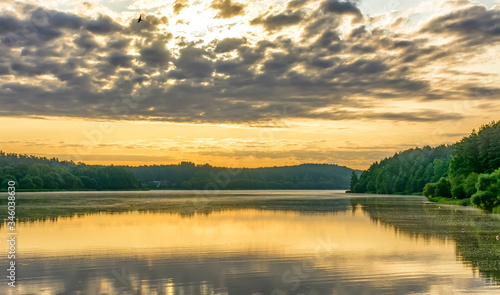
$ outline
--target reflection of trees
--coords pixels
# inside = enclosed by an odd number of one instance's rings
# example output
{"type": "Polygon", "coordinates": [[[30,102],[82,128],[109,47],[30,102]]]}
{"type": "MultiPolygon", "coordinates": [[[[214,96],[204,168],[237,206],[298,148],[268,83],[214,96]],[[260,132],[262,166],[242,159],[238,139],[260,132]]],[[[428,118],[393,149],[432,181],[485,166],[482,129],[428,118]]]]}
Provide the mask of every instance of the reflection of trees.
{"type": "Polygon", "coordinates": [[[435,204],[422,203],[421,198],[390,198],[377,197],[375,198],[354,198],[350,201],[353,206],[361,205],[364,211],[368,213],[371,219],[375,222],[393,226],[401,233],[426,239],[432,237],[444,239],[452,239],[456,244],[456,251],[458,258],[466,264],[479,270],[481,275],[500,283],[500,242],[495,239],[500,231],[500,219],[496,216],[473,210],[458,208],[454,206],[450,206],[435,204]],[[463,233],[462,229],[467,229],[463,233]]]}
{"type": "Polygon", "coordinates": [[[348,199],[325,199],[307,200],[295,198],[281,198],[273,199],[260,197],[255,195],[242,198],[230,196],[220,198],[216,197],[195,197],[191,195],[180,196],[172,195],[149,197],[144,197],[144,193],[119,195],[121,193],[112,193],[113,197],[97,193],[84,194],[71,193],[66,195],[62,194],[58,197],[36,194],[29,196],[18,195],[16,212],[18,220],[27,222],[56,220],[61,217],[70,217],[89,214],[104,213],[121,213],[134,211],[143,212],[157,212],[177,214],[188,217],[197,214],[208,214],[219,211],[249,209],[300,212],[306,214],[315,214],[327,212],[340,212],[348,210],[350,203],[348,199]]]}

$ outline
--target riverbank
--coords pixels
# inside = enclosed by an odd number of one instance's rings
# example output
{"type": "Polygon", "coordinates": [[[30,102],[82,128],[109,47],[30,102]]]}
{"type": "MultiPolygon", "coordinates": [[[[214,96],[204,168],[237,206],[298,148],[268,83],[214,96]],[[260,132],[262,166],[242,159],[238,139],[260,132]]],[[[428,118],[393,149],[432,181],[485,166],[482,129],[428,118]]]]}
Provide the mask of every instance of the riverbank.
{"type": "Polygon", "coordinates": [[[463,206],[472,206],[470,202],[470,198],[462,199],[454,199],[439,197],[428,197],[430,198],[426,198],[431,202],[446,204],[458,205],[463,206]]]}
{"type": "MultiPolygon", "coordinates": [[[[471,198],[461,199],[455,199],[440,197],[430,197],[429,196],[428,201],[436,203],[447,204],[463,206],[470,206],[476,208],[478,208],[474,206],[472,206],[471,202],[471,198]]],[[[498,206],[493,208],[491,213],[495,213],[500,214],[500,206],[498,206]]]]}

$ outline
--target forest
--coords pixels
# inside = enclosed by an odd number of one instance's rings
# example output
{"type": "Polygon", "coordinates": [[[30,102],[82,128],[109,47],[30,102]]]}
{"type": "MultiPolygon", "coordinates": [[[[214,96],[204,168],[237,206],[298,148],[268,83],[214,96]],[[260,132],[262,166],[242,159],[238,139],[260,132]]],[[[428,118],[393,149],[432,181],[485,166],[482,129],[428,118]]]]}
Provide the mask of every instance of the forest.
{"type": "Polygon", "coordinates": [[[198,165],[188,162],[183,162],[177,165],[158,165],[134,167],[128,167],[141,182],[151,189],[195,189],[199,190],[246,189],[348,189],[352,170],[346,167],[329,164],[304,164],[295,166],[254,168],[232,168],[214,167],[208,164],[198,165]]]}
{"type": "Polygon", "coordinates": [[[60,161],[55,158],[38,157],[29,155],[9,154],[0,151],[0,182],[3,190],[7,189],[7,182],[12,180],[16,182],[17,188],[25,190],[130,190],[142,188],[142,185],[129,170],[122,167],[112,166],[104,166],[88,165],[81,163],[76,164],[70,161],[60,161]]]}
{"type": "Polygon", "coordinates": [[[231,168],[213,167],[208,164],[198,165],[186,161],[175,165],[159,165],[132,167],[124,166],[115,166],[87,165],[83,163],[75,163],[71,161],[60,161],[56,158],[37,157],[30,155],[8,154],[0,151],[0,178],[1,190],[6,190],[8,181],[15,180],[18,189],[35,191],[70,190],[126,190],[149,189],[184,189],[211,190],[234,189],[348,189],[352,169],[340,166],[327,164],[305,164],[296,166],[259,168],[231,168]]]}
{"type": "Polygon", "coordinates": [[[458,203],[465,205],[471,204],[488,211],[500,211],[500,122],[492,122],[481,127],[478,131],[473,130],[471,134],[453,145],[447,146],[416,148],[397,153],[392,157],[376,162],[358,178],[356,174],[352,175],[350,188],[352,192],[361,193],[393,194],[409,194],[422,193],[432,201],[463,200],[458,203]]]}

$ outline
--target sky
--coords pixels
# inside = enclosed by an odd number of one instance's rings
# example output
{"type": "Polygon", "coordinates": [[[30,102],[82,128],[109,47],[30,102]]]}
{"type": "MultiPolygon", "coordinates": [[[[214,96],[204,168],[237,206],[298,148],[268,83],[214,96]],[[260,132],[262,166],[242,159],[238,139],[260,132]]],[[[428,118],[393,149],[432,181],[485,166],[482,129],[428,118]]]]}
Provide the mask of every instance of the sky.
{"type": "Polygon", "coordinates": [[[499,119],[500,109],[500,0],[478,1],[381,1],[293,0],[289,1],[183,0],[14,1],[4,0],[0,5],[0,150],[9,153],[31,154],[93,164],[141,165],[146,164],[174,164],[184,161],[230,167],[255,167],[293,165],[303,163],[331,163],[365,170],[374,162],[409,148],[453,143],[483,124],[499,119]]]}

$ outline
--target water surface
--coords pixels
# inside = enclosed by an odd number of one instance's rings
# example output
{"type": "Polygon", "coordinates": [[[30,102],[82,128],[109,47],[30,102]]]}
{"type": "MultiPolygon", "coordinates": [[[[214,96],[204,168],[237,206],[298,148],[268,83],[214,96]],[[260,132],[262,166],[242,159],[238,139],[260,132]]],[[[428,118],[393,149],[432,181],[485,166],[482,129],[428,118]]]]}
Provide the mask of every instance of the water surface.
{"type": "MultiPolygon", "coordinates": [[[[408,197],[354,195],[331,191],[233,191],[207,195],[186,191],[182,192],[135,192],[45,193],[19,194],[19,210],[23,221],[18,226],[18,242],[19,283],[15,293],[7,289],[7,294],[323,294],[500,294],[500,241],[494,239],[500,230],[499,217],[466,208],[425,203],[422,197],[408,197]]],[[[4,254],[8,250],[3,242],[0,249],[4,254]]],[[[6,231],[3,225],[0,234],[6,238],[6,231]]],[[[3,254],[0,264],[7,264],[3,254]]]]}

